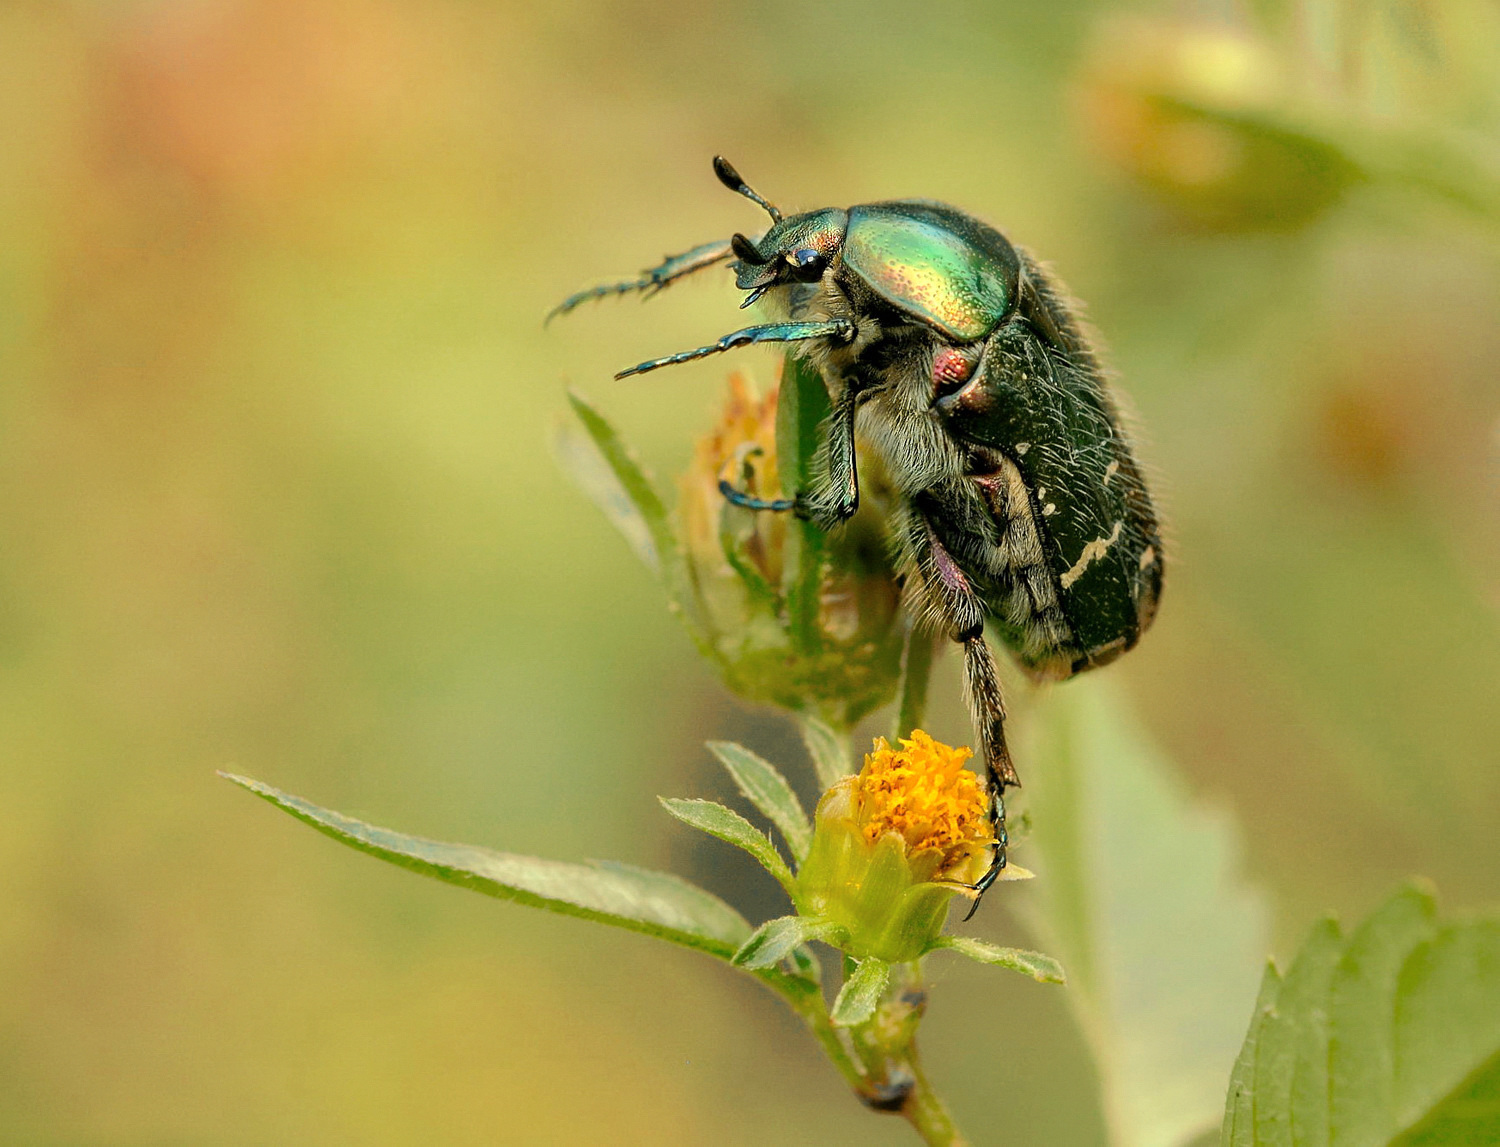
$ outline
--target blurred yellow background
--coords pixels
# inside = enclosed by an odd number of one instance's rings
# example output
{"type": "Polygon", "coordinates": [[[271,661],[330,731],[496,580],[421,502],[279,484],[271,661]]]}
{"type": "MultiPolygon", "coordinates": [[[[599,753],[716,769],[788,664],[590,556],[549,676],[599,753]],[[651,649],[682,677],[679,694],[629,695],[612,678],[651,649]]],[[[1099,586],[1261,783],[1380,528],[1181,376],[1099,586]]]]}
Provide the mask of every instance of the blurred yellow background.
{"type": "MultiPolygon", "coordinates": [[[[0,1138],[13,1143],[906,1143],[906,1127],[863,1114],[772,997],[691,953],[427,883],[336,847],[215,778],[226,767],[404,831],[562,858],[609,857],[686,872],[760,918],[779,911],[770,883],[661,814],[655,794],[722,795],[704,738],[743,739],[795,772],[802,767],[789,729],[730,700],[664,612],[656,585],[552,459],[569,384],[597,401],[661,476],[678,471],[724,395],[725,361],[615,383],[614,369],[710,340],[741,324],[726,274],[678,286],[648,307],[613,300],[542,329],[543,313],[568,292],[762,221],[709,172],[717,152],[788,210],[919,194],[964,206],[1044,256],[1091,309],[1141,421],[1175,539],[1161,616],[1140,650],[1111,670],[1195,791],[1240,822],[1251,875],[1271,891],[1283,955],[1322,909],[1359,914],[1408,873],[1433,877],[1450,907],[1500,896],[1500,377],[1500,214],[1485,200],[1500,120],[1495,15],[1478,6],[1271,6],[1202,34],[1163,9],[1077,4],[897,4],[216,0],[12,3],[0,9],[0,1138]],[[1347,155],[1289,129],[1227,128],[1168,96],[1180,89],[1217,107],[1286,107],[1370,128],[1347,155]],[[1273,45],[1303,35],[1308,57],[1256,56],[1247,29],[1273,45]]],[[[1010,1144],[1091,1144],[1103,1135],[1091,1065],[1056,988],[946,965],[924,1039],[929,1065],[966,1127],[1010,1144]]],[[[964,738],[951,657],[940,672],[939,733],[964,738]]],[[[1026,942],[1002,909],[986,905],[974,927],[1000,943],[1026,942]]],[[[773,353],[747,350],[735,363],[769,381],[773,353]]]]}

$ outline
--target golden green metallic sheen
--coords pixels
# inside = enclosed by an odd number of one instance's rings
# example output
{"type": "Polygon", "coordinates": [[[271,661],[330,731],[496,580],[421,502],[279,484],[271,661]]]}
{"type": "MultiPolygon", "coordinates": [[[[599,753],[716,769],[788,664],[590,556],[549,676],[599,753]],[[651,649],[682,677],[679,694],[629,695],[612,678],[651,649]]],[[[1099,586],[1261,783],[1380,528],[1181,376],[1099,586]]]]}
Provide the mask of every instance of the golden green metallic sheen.
{"type": "Polygon", "coordinates": [[[995,231],[944,205],[914,200],[856,206],[849,211],[850,222],[842,250],[843,262],[886,301],[961,343],[980,339],[993,330],[1011,307],[1017,278],[1017,260],[1009,244],[995,231]]]}

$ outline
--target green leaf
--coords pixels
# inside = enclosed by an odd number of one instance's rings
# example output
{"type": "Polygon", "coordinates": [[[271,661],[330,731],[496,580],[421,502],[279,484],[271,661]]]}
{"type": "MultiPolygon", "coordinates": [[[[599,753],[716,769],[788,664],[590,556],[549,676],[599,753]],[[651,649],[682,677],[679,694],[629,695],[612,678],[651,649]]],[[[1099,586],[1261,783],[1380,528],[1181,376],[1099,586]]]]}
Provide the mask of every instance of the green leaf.
{"type": "Polygon", "coordinates": [[[1221,1142],[1229,1147],[1252,1147],[1255,1134],[1254,1080],[1255,1072],[1255,1058],[1260,1033],[1267,1017],[1273,1009],[1282,982],[1274,963],[1267,961],[1249,1032],[1231,1073],[1224,1119],[1221,1130],[1221,1142]]]}
{"type": "Polygon", "coordinates": [[[797,721],[805,745],[812,759],[820,788],[825,791],[844,777],[855,771],[852,767],[852,754],[848,736],[837,731],[821,719],[804,714],[798,716],[797,721]]]}
{"type": "Polygon", "coordinates": [[[1107,681],[1084,678],[1056,691],[1039,714],[1041,736],[1022,760],[1034,828],[1027,847],[1039,873],[1024,902],[1044,946],[1068,968],[1070,999],[1099,1066],[1107,1124],[1115,1147],[1180,1144],[1221,1124],[1225,1089],[1260,979],[1267,947],[1264,900],[1241,880],[1231,824],[1191,803],[1172,770],[1129,718],[1107,681]]]}
{"type": "Polygon", "coordinates": [[[685,823],[744,850],[757,860],[790,893],[794,885],[794,877],[767,834],[759,830],[736,812],[717,802],[695,799],[659,798],[660,803],[673,816],[685,823]]]}
{"type": "Polygon", "coordinates": [[[1397,976],[1406,957],[1434,932],[1435,907],[1431,893],[1411,886],[1398,892],[1351,934],[1326,994],[1328,1010],[1328,1120],[1331,1143],[1384,1143],[1396,1129],[1394,1106],[1394,1048],[1388,1008],[1393,1007],[1397,976]]]}
{"type": "MultiPolygon", "coordinates": [[[[1281,981],[1273,1010],[1261,1020],[1251,1085],[1254,1098],[1254,1141],[1291,1147],[1294,1140],[1290,1115],[1294,1086],[1320,1091],[1327,1088],[1326,1017],[1313,1006],[1324,998],[1343,947],[1342,935],[1336,923],[1329,918],[1317,925],[1305,946],[1281,981]],[[1320,1031],[1307,1028],[1309,1022],[1320,1031]]],[[[1298,1125],[1296,1143],[1327,1143],[1327,1129],[1298,1125]]]]}
{"type": "Polygon", "coordinates": [[[635,458],[606,419],[578,393],[570,392],[568,398],[595,450],[589,451],[574,439],[564,437],[560,445],[569,471],[650,568],[666,578],[677,561],[677,544],[664,503],[635,458]]]}
{"type": "Polygon", "coordinates": [[[751,933],[750,926],[738,912],[711,894],[675,876],[616,863],[575,864],[505,853],[475,846],[439,842],[395,832],[320,807],[251,778],[224,773],[220,774],[343,844],[424,875],[504,899],[651,935],[728,960],[751,933]]]}
{"type": "Polygon", "coordinates": [[[844,1027],[856,1026],[870,1019],[884,994],[890,977],[890,964],[872,957],[863,960],[845,982],[834,1003],[829,1016],[835,1026],[844,1027]]]}
{"type": "Polygon", "coordinates": [[[1440,926],[1435,922],[1431,894],[1411,886],[1398,892],[1345,940],[1328,921],[1314,929],[1267,1010],[1262,1003],[1247,1035],[1226,1107],[1223,1142],[1228,1147],[1320,1147],[1429,1147],[1500,1142],[1500,919],[1487,918],[1440,926]],[[1246,1077],[1255,1080],[1247,1095],[1254,1117],[1247,1116],[1246,1077]],[[1292,1064],[1291,1087],[1286,1086],[1288,1061],[1292,1064]]]}
{"type": "Polygon", "coordinates": [[[791,955],[799,947],[812,940],[830,940],[847,933],[847,929],[826,920],[810,919],[797,916],[787,916],[767,921],[758,928],[733,956],[734,964],[753,970],[770,967],[791,955]]]}
{"type": "Polygon", "coordinates": [[[812,825],[796,794],[780,772],[757,754],[735,743],[723,742],[709,742],[708,747],[725,767],[744,796],[779,829],[787,842],[795,862],[801,864],[811,840],[812,825]]]}
{"type": "Polygon", "coordinates": [[[976,938],[943,934],[928,951],[944,949],[951,950],[983,964],[1003,967],[1027,975],[1040,982],[1064,984],[1067,980],[1063,968],[1056,960],[1042,953],[994,945],[976,938]]]}

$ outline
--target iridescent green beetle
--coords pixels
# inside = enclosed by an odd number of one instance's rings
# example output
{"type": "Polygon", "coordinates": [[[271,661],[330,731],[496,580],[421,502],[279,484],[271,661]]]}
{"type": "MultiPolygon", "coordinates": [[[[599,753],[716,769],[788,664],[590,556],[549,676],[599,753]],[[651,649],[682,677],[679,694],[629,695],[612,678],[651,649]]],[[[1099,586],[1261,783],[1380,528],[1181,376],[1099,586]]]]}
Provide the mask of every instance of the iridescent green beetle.
{"type": "Polygon", "coordinates": [[[747,306],[763,298],[785,316],[783,321],[743,328],[708,346],[646,362],[619,373],[621,378],[758,342],[792,342],[823,377],[831,402],[820,482],[788,499],[760,500],[723,485],[726,498],[753,509],[795,512],[828,529],[848,519],[859,505],[855,436],[880,453],[897,494],[889,529],[915,617],[964,645],[966,693],[991,782],[1000,842],[983,890],[1005,865],[1003,790],[1019,782],[1005,742],[1003,696],[984,634],[986,623],[1035,680],[1059,680],[1108,663],[1133,646],[1156,614],[1164,561],[1158,522],[1119,413],[1075,305],[1041,265],[993,228],[949,206],[925,200],[901,200],[814,211],[785,218],[720,157],[713,166],[722,183],[766,209],[774,225],[755,241],[741,234],[677,255],[635,280],[576,293],[553,312],[566,312],[587,299],[635,291],[654,293],[683,276],[730,259],[747,306]]]}

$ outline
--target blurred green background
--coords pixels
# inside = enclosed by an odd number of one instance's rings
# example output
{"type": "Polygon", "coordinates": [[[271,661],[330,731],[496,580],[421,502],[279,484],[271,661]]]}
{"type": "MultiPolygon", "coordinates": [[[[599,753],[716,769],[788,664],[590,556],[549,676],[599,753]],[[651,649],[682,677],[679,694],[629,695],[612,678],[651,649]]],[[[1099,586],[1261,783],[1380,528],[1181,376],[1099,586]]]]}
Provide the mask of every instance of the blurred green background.
{"type": "MultiPolygon", "coordinates": [[[[771,885],[660,813],[655,794],[722,795],[702,739],[737,738],[800,770],[789,729],[730,700],[664,612],[656,585],[552,459],[569,384],[596,399],[661,476],[678,471],[724,395],[722,359],[616,384],[614,369],[712,339],[739,324],[727,275],[682,285],[652,304],[606,303],[542,330],[544,312],[569,291],[761,221],[713,180],[707,161],[720,151],[786,209],[919,194],[963,205],[1046,257],[1088,306],[1137,409],[1173,534],[1168,586],[1156,628],[1113,675],[1197,794],[1240,822],[1250,875],[1270,891],[1283,956],[1322,909],[1360,914],[1407,873],[1431,876],[1451,907],[1500,897],[1500,400],[1499,15],[1480,4],[1280,4],[1215,13],[1081,3],[674,4],[569,0],[546,6],[449,0],[205,0],[0,4],[0,1140],[33,1143],[908,1143],[905,1126],[863,1114],[773,998],[693,954],[422,882],[337,848],[215,778],[226,767],[405,831],[567,859],[601,855],[690,873],[760,918],[778,910],[771,885]]],[[[1092,1144],[1103,1135],[1092,1068],[1057,988],[946,965],[924,1039],[929,1065],[966,1127],[1010,1144],[1092,1144]]],[[[941,667],[935,733],[965,739],[952,658],[941,667]]],[[[1027,942],[1007,913],[988,904],[973,926],[997,943],[1027,942]]],[[[741,352],[737,364],[769,381],[772,353],[741,352]]]]}

